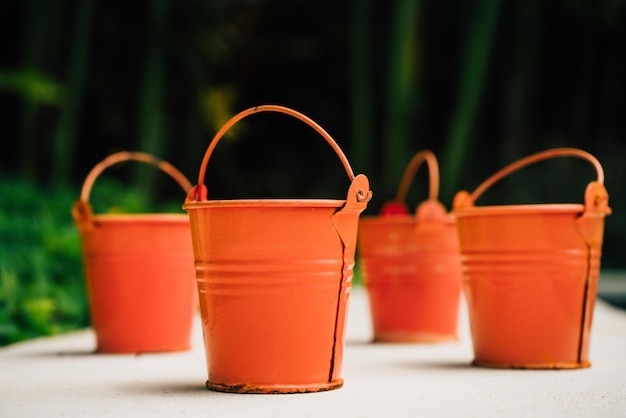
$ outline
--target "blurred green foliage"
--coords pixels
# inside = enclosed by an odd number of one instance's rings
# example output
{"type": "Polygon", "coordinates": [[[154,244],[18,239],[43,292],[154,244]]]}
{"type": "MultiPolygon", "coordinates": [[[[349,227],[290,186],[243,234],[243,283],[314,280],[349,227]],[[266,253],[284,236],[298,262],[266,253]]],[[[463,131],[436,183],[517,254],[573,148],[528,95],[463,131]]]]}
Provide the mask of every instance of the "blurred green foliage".
{"type": "Polygon", "coordinates": [[[48,104],[58,104],[62,90],[61,85],[45,75],[34,72],[26,71],[22,71],[4,72],[0,71],[0,90],[10,92],[37,103],[48,104]]]}
{"type": "MultiPolygon", "coordinates": [[[[0,280],[0,346],[39,336],[55,334],[88,326],[90,322],[79,235],[70,213],[71,206],[78,197],[78,192],[67,187],[51,188],[36,187],[32,182],[2,177],[0,181],[0,280]]],[[[116,179],[101,179],[94,189],[90,200],[93,204],[95,213],[136,213],[181,211],[182,197],[178,201],[166,200],[154,204],[116,179]]]]}
{"type": "Polygon", "coordinates": [[[42,189],[26,181],[2,178],[0,182],[0,265],[0,345],[6,344],[42,335],[48,335],[87,326],[89,322],[82,269],[79,239],[69,211],[74,198],[68,189],[50,190],[42,189]]]}

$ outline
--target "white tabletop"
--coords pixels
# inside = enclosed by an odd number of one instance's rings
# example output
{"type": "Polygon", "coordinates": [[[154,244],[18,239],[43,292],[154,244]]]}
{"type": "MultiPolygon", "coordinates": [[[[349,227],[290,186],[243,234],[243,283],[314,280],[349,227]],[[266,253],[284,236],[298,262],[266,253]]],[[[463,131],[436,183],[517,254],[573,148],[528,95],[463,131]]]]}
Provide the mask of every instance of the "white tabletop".
{"type": "Polygon", "coordinates": [[[193,350],[176,353],[132,355],[112,355],[94,354],[95,337],[90,329],[50,338],[41,338],[0,349],[0,417],[152,416],[275,417],[410,417],[560,416],[567,417],[626,417],[626,313],[598,300],[595,309],[590,352],[592,366],[587,369],[565,370],[506,370],[471,367],[472,351],[465,305],[461,309],[459,342],[423,345],[413,344],[373,344],[367,297],[364,288],[355,287],[352,292],[342,373],[345,383],[343,388],[322,393],[274,395],[226,394],[205,389],[206,369],[199,317],[194,323],[193,350]]]}

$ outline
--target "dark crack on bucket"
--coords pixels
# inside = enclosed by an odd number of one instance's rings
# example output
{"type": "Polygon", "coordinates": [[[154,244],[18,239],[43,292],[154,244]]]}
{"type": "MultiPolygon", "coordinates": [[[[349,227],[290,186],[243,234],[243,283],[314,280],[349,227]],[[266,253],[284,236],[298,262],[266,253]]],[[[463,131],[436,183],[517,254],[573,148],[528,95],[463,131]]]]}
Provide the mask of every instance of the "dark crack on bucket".
{"type": "Polygon", "coordinates": [[[583,349],[586,325],[588,319],[588,315],[592,314],[587,312],[588,308],[589,288],[591,277],[592,249],[590,245],[586,243],[587,251],[586,274],[583,294],[582,309],[580,332],[577,357],[578,363],[584,363],[582,358],[583,354],[583,349]]]}
{"type": "Polygon", "coordinates": [[[342,257],[342,262],[340,279],[338,295],[337,300],[333,338],[332,350],[330,362],[329,374],[328,379],[328,383],[331,383],[334,371],[335,365],[335,358],[339,317],[341,305],[341,300],[343,291],[344,275],[346,261],[345,259],[345,246],[344,244],[342,253],[344,257],[342,257]]]}

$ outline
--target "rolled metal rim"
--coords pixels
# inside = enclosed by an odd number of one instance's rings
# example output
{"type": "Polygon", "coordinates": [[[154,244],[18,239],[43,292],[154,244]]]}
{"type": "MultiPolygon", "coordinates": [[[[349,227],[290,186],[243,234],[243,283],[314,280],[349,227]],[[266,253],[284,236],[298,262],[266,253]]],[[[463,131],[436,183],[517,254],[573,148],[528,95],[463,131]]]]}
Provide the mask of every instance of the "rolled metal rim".
{"type": "Polygon", "coordinates": [[[529,205],[511,205],[471,207],[467,207],[453,211],[451,215],[458,218],[469,217],[507,215],[509,216],[514,215],[524,216],[532,214],[562,214],[571,215],[582,214],[585,209],[584,204],[533,204],[529,205]]]}
{"type": "Polygon", "coordinates": [[[186,202],[183,206],[184,210],[214,207],[242,207],[257,208],[270,207],[274,208],[279,207],[289,207],[340,208],[345,205],[346,200],[322,199],[239,199],[235,200],[216,200],[202,201],[186,202]]]}

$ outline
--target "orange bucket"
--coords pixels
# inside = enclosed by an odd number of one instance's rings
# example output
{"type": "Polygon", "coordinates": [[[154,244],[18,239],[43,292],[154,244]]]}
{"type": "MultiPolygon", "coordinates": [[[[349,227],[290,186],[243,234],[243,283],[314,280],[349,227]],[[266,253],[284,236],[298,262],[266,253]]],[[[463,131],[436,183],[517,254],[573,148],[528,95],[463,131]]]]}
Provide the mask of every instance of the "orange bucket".
{"type": "Polygon", "coordinates": [[[101,353],[131,353],[177,351],[188,350],[190,346],[193,317],[197,311],[197,300],[194,277],[193,256],[189,220],[187,214],[110,214],[94,215],[88,202],[92,185],[103,170],[116,163],[131,160],[152,164],[173,177],[187,193],[191,188],[191,184],[182,174],[167,162],[158,160],[148,154],[133,152],[120,152],[111,155],[95,166],[88,175],[83,185],[80,199],[73,204],[72,214],[81,238],[88,296],[92,323],[97,339],[97,351],[101,353]]]}
{"type": "Polygon", "coordinates": [[[399,186],[395,199],[383,206],[381,216],[362,218],[359,224],[358,242],[359,260],[369,299],[375,342],[436,342],[456,340],[462,280],[461,266],[456,226],[454,220],[438,200],[439,176],[437,161],[432,151],[424,150],[414,156],[407,167],[399,186]],[[405,198],[411,182],[422,161],[428,162],[430,187],[428,199],[419,204],[415,215],[410,215],[405,205],[405,198]]]}
{"type": "Polygon", "coordinates": [[[573,148],[557,148],[531,155],[503,168],[485,181],[471,194],[461,190],[455,197],[453,213],[457,220],[463,263],[465,293],[467,298],[474,352],[474,364],[485,367],[556,369],[589,367],[589,344],[593,311],[597,291],[605,216],[611,213],[604,181],[603,169],[597,159],[587,152],[573,148]],[[505,176],[518,169],[545,159],[564,156],[581,158],[592,164],[597,174],[597,181],[590,182],[585,190],[584,204],[542,204],[474,207],[474,202],[487,189],[505,176]]]}
{"type": "Polygon", "coordinates": [[[265,105],[243,111],[229,120],[215,136],[207,149],[199,172],[198,183],[190,193],[183,207],[189,212],[191,225],[208,373],[207,388],[216,391],[246,393],[277,393],[314,392],[340,388],[343,383],[341,372],[347,311],[352,277],[359,214],[364,210],[371,195],[367,178],[363,174],[355,177],[345,156],[333,139],[321,127],[304,115],[283,106],[265,105]],[[332,147],[338,155],[351,181],[346,200],[207,200],[207,190],[203,183],[207,164],[214,149],[223,134],[243,117],[265,111],[284,113],[303,121],[318,132],[332,147]]]}

